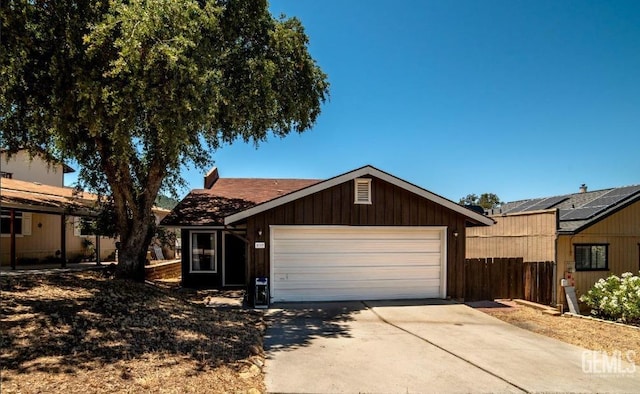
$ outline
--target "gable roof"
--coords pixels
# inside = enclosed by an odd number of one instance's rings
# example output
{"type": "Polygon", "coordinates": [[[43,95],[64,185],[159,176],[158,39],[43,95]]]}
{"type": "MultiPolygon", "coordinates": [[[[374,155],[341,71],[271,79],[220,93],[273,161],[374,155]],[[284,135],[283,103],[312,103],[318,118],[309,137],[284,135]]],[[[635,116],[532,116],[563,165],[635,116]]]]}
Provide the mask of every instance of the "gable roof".
{"type": "Polygon", "coordinates": [[[516,214],[541,210],[558,209],[558,233],[575,234],[607,217],[632,203],[640,200],[640,185],[626,186],[550,197],[530,199],[506,203],[499,208],[489,211],[490,216],[505,214],[516,214]]]}
{"type": "Polygon", "coordinates": [[[380,170],[372,166],[368,165],[363,167],[309,186],[274,199],[237,212],[224,218],[224,225],[232,224],[251,216],[332,187],[340,184],[366,175],[373,176],[448,208],[467,217],[472,222],[480,224],[490,225],[494,223],[492,219],[473,211],[454,202],[380,170]]]}
{"type": "Polygon", "coordinates": [[[269,179],[247,178],[218,178],[210,189],[194,189],[161,221],[161,225],[170,226],[223,226],[225,217],[306,187],[322,181],[315,179],[269,179]]]}

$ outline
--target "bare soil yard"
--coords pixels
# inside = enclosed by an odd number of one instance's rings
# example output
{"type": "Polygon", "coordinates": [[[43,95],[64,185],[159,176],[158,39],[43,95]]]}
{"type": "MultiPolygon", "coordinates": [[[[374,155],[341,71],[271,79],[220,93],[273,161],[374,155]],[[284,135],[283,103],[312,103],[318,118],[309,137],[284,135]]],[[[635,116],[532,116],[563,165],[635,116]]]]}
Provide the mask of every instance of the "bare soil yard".
{"type": "Polygon", "coordinates": [[[544,315],[541,311],[525,306],[515,305],[507,308],[479,308],[480,310],[506,322],[525,329],[591,350],[604,351],[611,355],[615,352],[623,352],[632,351],[635,364],[640,366],[640,328],[627,327],[586,319],[574,317],[544,315]]]}
{"type": "Polygon", "coordinates": [[[199,393],[265,391],[260,358],[263,325],[261,314],[242,310],[216,310],[188,301],[196,295],[185,296],[147,285],[103,278],[96,272],[0,277],[1,302],[0,330],[1,334],[0,373],[0,393],[42,393],[67,392],[122,393],[154,392],[163,393],[199,393]]]}

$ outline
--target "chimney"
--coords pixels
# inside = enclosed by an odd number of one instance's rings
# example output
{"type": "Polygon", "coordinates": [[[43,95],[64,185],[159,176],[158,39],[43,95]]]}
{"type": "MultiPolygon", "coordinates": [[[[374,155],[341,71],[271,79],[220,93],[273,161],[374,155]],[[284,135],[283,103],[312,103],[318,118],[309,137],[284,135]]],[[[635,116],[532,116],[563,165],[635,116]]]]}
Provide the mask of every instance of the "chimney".
{"type": "Polygon", "coordinates": [[[580,193],[586,193],[587,191],[587,186],[586,184],[582,184],[579,189],[580,193]]]}
{"type": "Polygon", "coordinates": [[[211,189],[215,183],[219,178],[219,175],[217,167],[213,166],[205,176],[204,179],[204,188],[207,189],[211,189]]]}

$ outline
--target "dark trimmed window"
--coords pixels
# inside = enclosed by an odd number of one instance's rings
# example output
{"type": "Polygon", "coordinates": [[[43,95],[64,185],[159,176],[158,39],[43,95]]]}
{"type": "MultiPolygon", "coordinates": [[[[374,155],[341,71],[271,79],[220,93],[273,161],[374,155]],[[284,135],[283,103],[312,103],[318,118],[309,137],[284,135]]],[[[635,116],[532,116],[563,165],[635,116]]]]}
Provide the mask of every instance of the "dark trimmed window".
{"type": "Polygon", "coordinates": [[[607,270],[608,268],[608,244],[585,244],[581,245],[574,245],[575,251],[575,257],[576,271],[607,270]]]}
{"type": "Polygon", "coordinates": [[[216,273],[217,271],[216,257],[217,243],[217,233],[214,231],[191,231],[191,245],[190,272],[205,272],[216,273]]]}
{"type": "Polygon", "coordinates": [[[90,236],[95,235],[94,226],[95,228],[95,221],[87,218],[81,217],[75,217],[74,222],[74,236],[90,236]]]}
{"type": "MultiPolygon", "coordinates": [[[[0,233],[5,235],[10,233],[10,210],[1,209],[1,214],[0,233]]],[[[20,235],[22,234],[22,219],[23,215],[21,211],[15,211],[14,222],[14,228],[15,234],[20,235]]]]}

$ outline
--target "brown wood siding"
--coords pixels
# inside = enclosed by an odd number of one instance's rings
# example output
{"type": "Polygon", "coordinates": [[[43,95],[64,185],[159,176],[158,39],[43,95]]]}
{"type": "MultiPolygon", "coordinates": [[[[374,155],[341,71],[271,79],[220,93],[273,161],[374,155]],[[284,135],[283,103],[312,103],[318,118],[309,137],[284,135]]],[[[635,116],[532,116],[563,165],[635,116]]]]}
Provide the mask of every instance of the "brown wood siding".
{"type": "Polygon", "coordinates": [[[349,181],[247,218],[247,236],[250,246],[248,256],[249,271],[248,284],[256,277],[263,276],[269,277],[270,236],[269,225],[338,225],[361,226],[444,226],[448,227],[447,238],[447,294],[453,298],[464,298],[464,271],[465,217],[460,214],[377,178],[372,179],[372,204],[354,204],[354,182],[349,181]],[[258,241],[266,243],[266,249],[255,249],[254,244],[258,241]],[[455,230],[459,233],[457,238],[452,235],[455,230]],[[258,230],[262,230],[262,236],[258,237],[258,230]]]}
{"type": "MultiPolygon", "coordinates": [[[[626,207],[575,235],[560,235],[558,241],[558,276],[564,275],[568,262],[574,262],[574,244],[608,244],[608,271],[582,271],[574,273],[577,297],[586,292],[601,278],[605,278],[613,274],[619,275],[625,272],[638,273],[640,258],[639,254],[640,234],[640,200],[626,207]]],[[[558,294],[558,302],[564,302],[561,290],[558,294]]]]}
{"type": "Polygon", "coordinates": [[[556,215],[556,210],[542,212],[492,217],[496,222],[493,226],[472,227],[467,229],[466,258],[515,257],[521,257],[526,261],[555,261],[556,215]]]}

